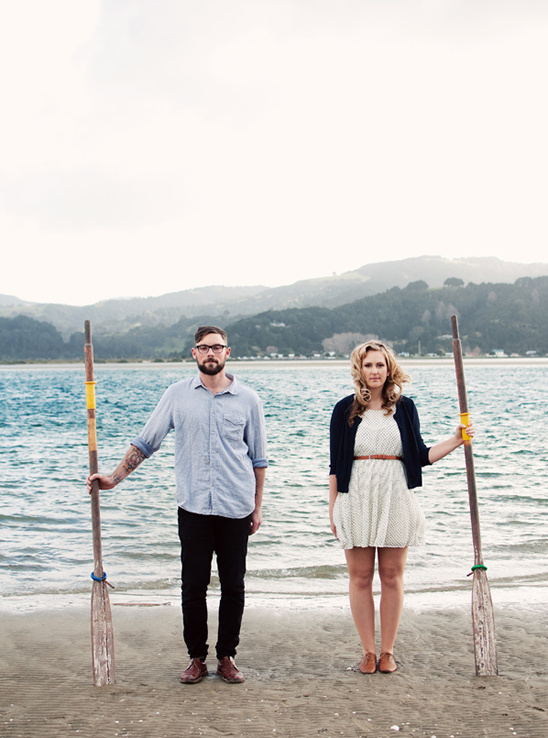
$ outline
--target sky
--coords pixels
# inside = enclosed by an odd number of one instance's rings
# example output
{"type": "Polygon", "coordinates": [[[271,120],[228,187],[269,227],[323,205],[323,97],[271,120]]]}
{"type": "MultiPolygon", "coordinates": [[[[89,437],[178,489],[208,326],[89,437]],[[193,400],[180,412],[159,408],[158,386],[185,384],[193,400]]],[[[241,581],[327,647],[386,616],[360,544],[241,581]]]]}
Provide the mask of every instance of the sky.
{"type": "Polygon", "coordinates": [[[0,241],[1,247],[0,292],[30,301],[83,305],[114,297],[149,296],[209,285],[277,285],[349,271],[371,263],[424,255],[448,257],[491,256],[522,263],[547,261],[548,129],[548,4],[543,0],[79,0],[0,0],[0,241]]]}

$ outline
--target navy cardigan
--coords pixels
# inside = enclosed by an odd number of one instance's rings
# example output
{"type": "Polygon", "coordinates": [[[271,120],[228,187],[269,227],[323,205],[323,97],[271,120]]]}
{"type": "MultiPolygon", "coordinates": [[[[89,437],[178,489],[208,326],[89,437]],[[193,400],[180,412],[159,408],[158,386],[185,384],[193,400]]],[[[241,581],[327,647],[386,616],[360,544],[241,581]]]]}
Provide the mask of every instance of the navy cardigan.
{"type": "MultiPolygon", "coordinates": [[[[344,398],[336,404],[332,414],[330,429],[330,474],[337,476],[337,491],[347,493],[348,489],[354,454],[354,446],[357,428],[361,420],[360,416],[356,418],[353,426],[348,426],[348,417],[354,398],[353,394],[344,398]]],[[[411,489],[422,485],[422,467],[430,464],[428,457],[429,448],[425,444],[421,436],[419,418],[414,402],[409,398],[402,395],[397,402],[395,417],[401,435],[403,451],[403,462],[406,470],[408,487],[411,489]]]]}

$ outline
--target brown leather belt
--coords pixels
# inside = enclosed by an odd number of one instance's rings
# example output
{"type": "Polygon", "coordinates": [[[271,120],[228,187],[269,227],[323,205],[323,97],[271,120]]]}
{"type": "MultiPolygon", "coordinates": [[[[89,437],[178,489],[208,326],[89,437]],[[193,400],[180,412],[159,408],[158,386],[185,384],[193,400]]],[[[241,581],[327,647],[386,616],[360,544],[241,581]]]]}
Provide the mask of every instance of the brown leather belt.
{"type": "Polygon", "coordinates": [[[356,460],[382,459],[383,460],[396,460],[403,461],[402,457],[392,455],[374,454],[364,456],[354,456],[353,459],[356,460]]]}

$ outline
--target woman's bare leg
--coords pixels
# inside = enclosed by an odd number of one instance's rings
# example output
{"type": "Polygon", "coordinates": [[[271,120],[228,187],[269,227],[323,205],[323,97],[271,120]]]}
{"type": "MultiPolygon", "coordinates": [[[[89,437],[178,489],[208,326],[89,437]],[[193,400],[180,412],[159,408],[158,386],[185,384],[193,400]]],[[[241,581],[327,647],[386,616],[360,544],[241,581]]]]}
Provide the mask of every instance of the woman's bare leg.
{"type": "Polygon", "coordinates": [[[372,588],[375,566],[375,547],[362,548],[355,547],[345,551],[349,575],[349,596],[352,615],[361,641],[364,652],[376,653],[375,640],[375,612],[372,588]]]}
{"type": "Polygon", "coordinates": [[[402,613],[404,596],[404,572],[407,555],[407,548],[378,548],[378,556],[379,574],[381,582],[381,597],[380,610],[381,632],[381,652],[393,653],[394,645],[402,613]]]}

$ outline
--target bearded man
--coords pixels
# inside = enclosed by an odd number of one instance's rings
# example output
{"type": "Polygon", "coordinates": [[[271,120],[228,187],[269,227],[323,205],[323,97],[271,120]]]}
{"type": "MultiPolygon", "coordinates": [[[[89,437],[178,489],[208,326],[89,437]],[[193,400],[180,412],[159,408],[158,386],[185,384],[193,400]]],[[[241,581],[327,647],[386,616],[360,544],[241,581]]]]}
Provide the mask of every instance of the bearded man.
{"type": "Polygon", "coordinates": [[[88,478],[88,491],[96,477],[102,490],[112,489],[158,449],[170,430],[175,430],[175,469],[179,532],[181,546],[183,635],[191,662],[178,678],[184,684],[198,684],[208,673],[206,659],[208,651],[207,591],[210,580],[213,552],[216,556],[221,591],[216,649],[218,662],[217,673],[227,683],[241,683],[245,678],[233,661],[239,641],[245,595],[245,575],[248,537],[259,529],[262,521],[261,507],[267,462],[264,416],[261,401],[256,393],[238,382],[226,369],[226,362],[230,355],[226,332],[214,325],[198,328],[192,353],[198,368],[198,374],[169,386],[141,432],[132,442],[129,451],[111,475],[96,474],[88,478]]]}

